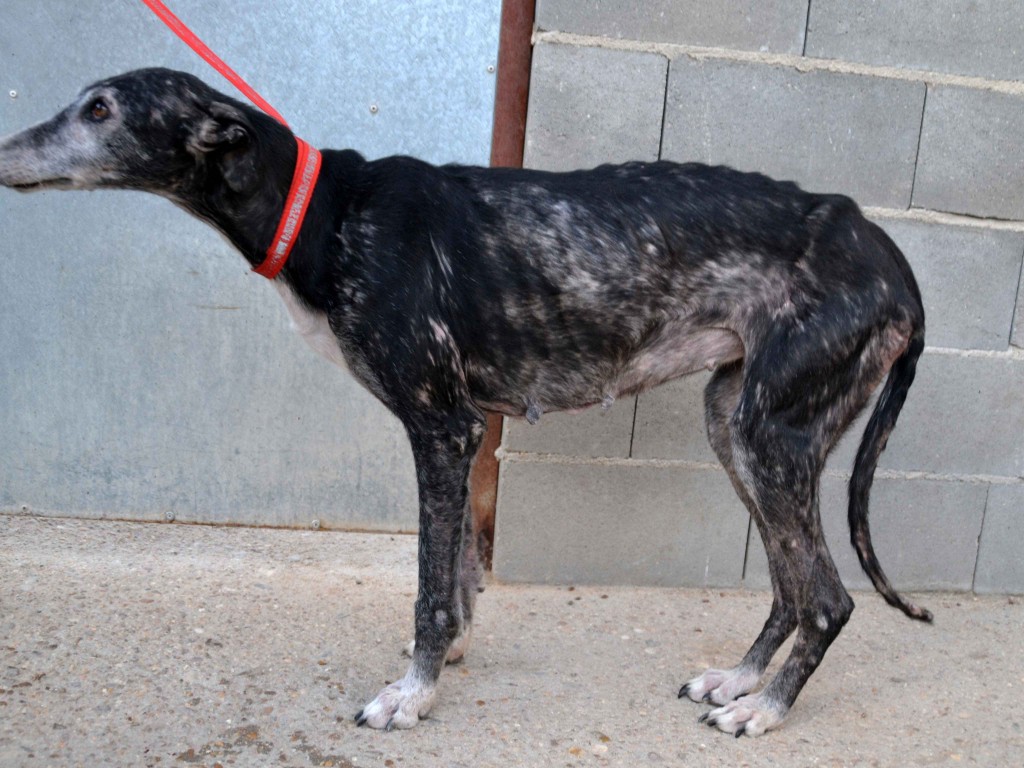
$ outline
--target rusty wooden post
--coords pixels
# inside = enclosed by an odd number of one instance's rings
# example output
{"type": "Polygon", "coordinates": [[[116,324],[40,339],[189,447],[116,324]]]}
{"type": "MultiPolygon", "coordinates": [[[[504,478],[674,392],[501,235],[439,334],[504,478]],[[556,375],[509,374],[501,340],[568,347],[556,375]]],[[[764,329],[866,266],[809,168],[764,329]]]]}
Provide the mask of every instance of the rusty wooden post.
{"type": "MultiPolygon", "coordinates": [[[[532,51],[531,43],[536,0],[503,0],[496,77],[496,87],[490,162],[491,166],[522,167],[532,51]]],[[[471,504],[482,558],[489,569],[493,547],[498,471],[498,462],[494,454],[500,444],[502,428],[502,416],[488,413],[486,433],[470,476],[471,504]]]]}

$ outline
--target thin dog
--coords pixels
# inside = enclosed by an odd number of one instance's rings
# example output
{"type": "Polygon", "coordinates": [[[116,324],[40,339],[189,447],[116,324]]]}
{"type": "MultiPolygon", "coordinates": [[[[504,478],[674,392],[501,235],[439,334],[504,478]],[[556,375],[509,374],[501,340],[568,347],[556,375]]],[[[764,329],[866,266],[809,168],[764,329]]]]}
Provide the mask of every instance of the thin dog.
{"type": "MultiPolygon", "coordinates": [[[[275,282],[300,331],[316,350],[345,367],[403,423],[412,446],[419,492],[419,577],[413,658],[405,677],[383,689],[355,718],[374,728],[410,728],[431,709],[442,666],[467,652],[480,573],[467,498],[467,478],[490,411],[537,421],[543,413],[606,404],[700,369],[714,371],[705,393],[707,437],[756,524],[767,552],[774,596],[768,621],[745,657],[733,669],[707,671],[683,685],[679,695],[719,705],[701,719],[725,732],[755,737],[780,724],[854,609],[824,542],[819,515],[819,479],[831,448],[885,380],[860,445],[848,490],[851,539],[865,571],[885,600],[917,620],[932,617],[897,594],[875,558],[868,527],[868,498],[876,465],[908,393],[925,340],[921,296],[907,262],[894,243],[845,196],[813,194],[761,175],[696,164],[632,163],[567,173],[431,165],[405,156],[368,161],[354,151],[324,150],[322,172],[293,252],[275,282]],[[753,694],[771,658],[794,630],[796,642],[775,678],[753,694]]],[[[222,231],[253,266],[261,262],[282,212],[296,160],[296,141],[286,126],[183,73],[149,68],[97,82],[52,119],[0,142],[0,184],[19,190],[129,188],[160,194],[222,231]]]]}

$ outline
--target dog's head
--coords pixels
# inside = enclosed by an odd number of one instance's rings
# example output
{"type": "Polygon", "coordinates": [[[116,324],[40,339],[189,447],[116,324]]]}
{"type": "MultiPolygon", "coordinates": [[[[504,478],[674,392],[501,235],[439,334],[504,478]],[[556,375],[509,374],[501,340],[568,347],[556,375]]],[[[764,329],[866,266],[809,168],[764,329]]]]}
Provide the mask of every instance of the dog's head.
{"type": "Polygon", "coordinates": [[[85,88],[74,102],[47,121],[0,140],[0,185],[24,191],[53,188],[70,189],[121,188],[147,190],[189,205],[197,194],[244,194],[258,183],[258,135],[271,131],[288,131],[273,119],[218,92],[190,74],[163,69],[142,69],[104,80],[85,88]]]}

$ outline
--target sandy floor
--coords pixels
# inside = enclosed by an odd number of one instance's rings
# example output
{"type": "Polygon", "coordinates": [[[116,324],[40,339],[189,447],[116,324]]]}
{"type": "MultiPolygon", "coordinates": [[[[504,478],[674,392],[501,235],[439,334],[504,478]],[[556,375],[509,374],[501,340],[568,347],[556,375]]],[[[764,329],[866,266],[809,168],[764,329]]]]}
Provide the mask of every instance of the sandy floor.
{"type": "Polygon", "coordinates": [[[386,682],[401,676],[407,663],[398,652],[410,635],[415,579],[415,539],[399,536],[0,517],[0,767],[31,766],[573,766],[582,765],[793,766],[1022,765],[1024,752],[1024,612],[1019,599],[932,594],[918,597],[937,614],[934,627],[911,623],[872,594],[854,595],[859,607],[782,728],[759,739],[734,739],[695,722],[708,707],[675,698],[680,683],[707,666],[730,665],[742,655],[768,613],[769,596],[750,592],[594,587],[531,587],[490,584],[481,597],[473,647],[466,662],[446,669],[433,715],[410,732],[381,733],[355,727],[350,718],[386,682]]]}

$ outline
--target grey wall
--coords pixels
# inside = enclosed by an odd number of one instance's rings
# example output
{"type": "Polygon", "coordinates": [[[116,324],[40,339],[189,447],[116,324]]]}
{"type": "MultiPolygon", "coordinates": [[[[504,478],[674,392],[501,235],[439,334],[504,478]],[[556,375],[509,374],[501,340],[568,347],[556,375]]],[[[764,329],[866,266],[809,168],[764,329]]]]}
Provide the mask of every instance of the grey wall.
{"type": "MultiPolygon", "coordinates": [[[[567,169],[609,161],[662,158],[722,163],[798,181],[808,189],[852,194],[905,251],[921,283],[928,319],[928,345],[916,382],[882,462],[872,499],[872,524],[880,560],[900,588],[1024,592],[1024,314],[1019,297],[1024,228],[1024,4],[1002,0],[901,0],[867,3],[820,0],[708,1],[702,0],[539,0],[525,161],[536,168],[567,169]]],[[[507,422],[499,488],[495,571],[509,580],[768,586],[763,548],[703,436],[701,392],[706,376],[672,383],[604,412],[546,416],[538,426],[507,422]]],[[[851,586],[868,587],[849,546],[845,520],[845,484],[863,427],[862,418],[833,455],[822,489],[825,531],[845,579],[851,586]]]]}
{"type": "MultiPolygon", "coordinates": [[[[328,525],[398,530],[416,526],[414,473],[403,433],[393,419],[345,374],[316,357],[291,330],[279,297],[220,237],[161,199],[130,193],[0,193],[0,510],[149,519],[307,525],[315,518],[328,525]]],[[[405,152],[431,160],[487,164],[490,141],[500,0],[430,0],[413,4],[357,0],[312,3],[176,0],[172,9],[282,113],[297,132],[317,146],[351,146],[372,157],[405,152]]],[[[71,0],[5,0],[0,13],[0,133],[10,132],[50,116],[92,80],[137,67],[158,65],[189,70],[228,92],[234,91],[138,2],[84,3],[71,0]]]]}

